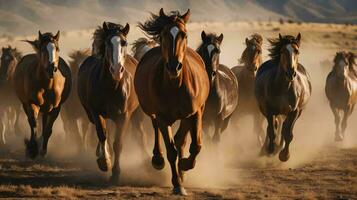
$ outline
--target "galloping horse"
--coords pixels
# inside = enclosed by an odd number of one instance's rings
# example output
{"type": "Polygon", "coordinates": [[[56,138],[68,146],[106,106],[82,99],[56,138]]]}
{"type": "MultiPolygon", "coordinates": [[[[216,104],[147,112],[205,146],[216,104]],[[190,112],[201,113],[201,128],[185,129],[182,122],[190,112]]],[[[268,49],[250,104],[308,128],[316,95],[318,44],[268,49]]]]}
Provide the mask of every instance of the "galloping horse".
{"type": "Polygon", "coordinates": [[[102,27],[98,27],[94,33],[93,40],[93,55],[87,58],[80,67],[78,75],[78,94],[82,105],[86,111],[90,122],[94,124],[96,128],[97,134],[99,140],[96,153],[98,158],[97,161],[98,167],[103,171],[108,171],[112,166],[111,158],[108,141],[108,134],[106,124],[106,119],[110,119],[116,124],[116,130],[113,148],[115,153],[114,164],[112,171],[111,181],[116,184],[119,180],[120,170],[119,161],[123,143],[123,137],[133,112],[139,106],[133,84],[133,77],[135,73],[137,62],[135,59],[126,53],[127,47],[127,37],[130,28],[128,23],[125,27],[118,24],[104,22],[102,27]]]}
{"type": "Polygon", "coordinates": [[[238,80],[239,90],[238,92],[239,96],[237,108],[234,112],[232,116],[232,121],[235,123],[239,123],[240,119],[245,115],[252,115],[254,122],[254,131],[257,135],[259,144],[263,146],[265,134],[263,128],[264,116],[260,112],[255,97],[254,92],[256,73],[262,62],[262,47],[263,39],[261,35],[257,34],[253,34],[250,39],[246,38],[245,42],[246,46],[245,50],[243,52],[239,61],[243,65],[233,67],[232,70],[238,80]]]}
{"type": "Polygon", "coordinates": [[[31,138],[25,140],[28,155],[33,159],[40,153],[42,156],[46,155],[48,141],[52,133],[52,127],[59,114],[62,105],[68,97],[71,89],[71,73],[70,69],[64,60],[59,55],[59,42],[60,32],[58,31],[56,35],[49,33],[42,34],[39,30],[38,40],[32,41],[28,41],[32,46],[36,52],[36,54],[29,54],[23,57],[16,68],[14,78],[15,91],[23,106],[25,113],[26,113],[31,130],[31,138]],[[42,113],[42,133],[40,141],[40,150],[38,147],[38,143],[37,139],[38,135],[37,130],[39,113],[42,113]]]}
{"type": "Polygon", "coordinates": [[[21,105],[17,103],[16,95],[13,89],[13,79],[16,66],[18,62],[22,59],[22,55],[16,48],[12,48],[10,45],[7,47],[3,47],[2,50],[0,70],[0,89],[1,99],[0,106],[1,120],[0,125],[1,139],[3,144],[7,143],[6,142],[5,137],[6,127],[8,126],[10,130],[15,132],[15,134],[19,134],[19,123],[18,118],[21,111],[21,105]],[[7,115],[7,119],[5,121],[5,115],[7,115]]]}
{"type": "Polygon", "coordinates": [[[269,40],[272,47],[269,49],[271,58],[272,59],[262,64],[257,73],[255,84],[255,94],[261,112],[266,118],[268,123],[266,140],[262,148],[262,153],[265,153],[272,154],[280,150],[285,141],[285,145],[279,154],[279,159],[284,162],[288,160],[290,156],[289,151],[289,146],[293,138],[293,128],[296,121],[298,119],[306,105],[311,95],[311,87],[310,78],[304,67],[298,62],[301,34],[299,33],[296,37],[288,35],[284,36],[279,35],[279,38],[269,40]],[[276,143],[276,137],[278,133],[277,130],[280,125],[277,118],[280,114],[286,117],[282,125],[280,145],[276,143]]]}
{"type": "Polygon", "coordinates": [[[72,71],[72,92],[66,102],[63,106],[61,113],[61,117],[63,122],[64,129],[66,134],[66,138],[73,139],[77,145],[78,144],[77,148],[78,152],[85,148],[85,142],[87,130],[89,129],[89,124],[84,110],[82,107],[77,94],[75,91],[77,91],[77,86],[78,82],[77,77],[80,64],[88,57],[92,54],[89,48],[81,50],[72,51],[69,55],[70,58],[69,65],[72,71]],[[81,124],[82,136],[81,136],[78,124],[79,121],[81,124]]]}
{"type": "Polygon", "coordinates": [[[194,168],[196,162],[196,158],[201,149],[202,143],[202,118],[205,102],[209,93],[209,83],[203,60],[195,51],[187,47],[187,35],[186,25],[190,16],[190,10],[181,16],[178,12],[166,15],[161,7],[159,15],[152,14],[151,20],[139,24],[140,28],[155,41],[159,41],[160,46],[149,50],[140,61],[134,79],[135,87],[138,97],[139,102],[144,112],[151,117],[155,133],[155,144],[153,152],[152,164],[155,169],[162,169],[165,164],[162,153],[161,142],[161,136],[163,137],[167,152],[167,157],[171,167],[173,190],[174,194],[186,195],[186,191],[182,185],[182,180],[183,172],[194,168]],[[186,142],[188,132],[190,132],[192,141],[190,148],[190,156],[187,158],[183,158],[183,152],[186,142]],[[175,136],[172,133],[171,126],[177,120],[181,120],[179,128],[175,136]],[[177,166],[177,155],[179,158],[177,166]]]}
{"type": "Polygon", "coordinates": [[[220,64],[219,60],[220,52],[221,52],[220,48],[223,38],[223,33],[219,36],[212,34],[206,34],[203,30],[201,34],[202,44],[198,47],[197,51],[204,61],[207,73],[209,78],[210,84],[210,90],[208,98],[206,102],[205,110],[203,116],[203,126],[206,135],[210,125],[214,124],[215,128],[214,136],[213,137],[213,141],[217,143],[220,141],[220,135],[227,127],[233,112],[236,108],[238,100],[238,83],[236,77],[230,69],[224,65],[220,64]]]}
{"type": "Polygon", "coordinates": [[[351,52],[340,51],[336,53],[334,60],[334,65],[331,72],[327,76],[325,89],[326,95],[329,101],[331,109],[334,115],[335,119],[336,130],[335,135],[335,141],[341,141],[344,139],[347,122],[348,118],[352,113],[357,100],[357,73],[354,68],[356,56],[351,52]],[[341,112],[343,112],[343,118],[341,124],[341,112]]]}

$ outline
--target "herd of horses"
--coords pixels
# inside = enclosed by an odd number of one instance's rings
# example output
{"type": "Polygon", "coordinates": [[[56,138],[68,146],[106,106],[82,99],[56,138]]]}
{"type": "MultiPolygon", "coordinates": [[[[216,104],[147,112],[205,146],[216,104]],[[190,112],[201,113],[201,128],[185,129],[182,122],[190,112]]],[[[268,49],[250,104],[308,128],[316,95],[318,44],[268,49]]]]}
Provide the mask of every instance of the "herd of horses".
{"type": "MultiPolygon", "coordinates": [[[[2,142],[5,143],[6,126],[15,132],[19,132],[19,117],[21,106],[27,117],[31,130],[31,139],[25,139],[26,154],[34,160],[38,155],[45,156],[53,125],[60,113],[64,124],[65,132],[74,136],[80,147],[82,145],[87,131],[94,124],[98,140],[96,151],[98,167],[103,171],[112,170],[111,181],[118,182],[120,173],[120,156],[123,146],[123,138],[129,127],[133,127],[139,133],[138,141],[144,150],[146,142],[146,131],[143,124],[145,118],[150,117],[154,133],[154,148],[151,162],[153,167],[161,171],[165,165],[162,143],[163,139],[172,175],[173,194],[186,194],[183,184],[185,171],[193,169],[202,146],[202,131],[215,145],[219,142],[222,133],[230,123],[235,127],[243,115],[252,115],[254,120],[254,131],[257,137],[257,142],[261,147],[261,156],[271,156],[279,153],[279,159],[284,162],[289,159],[289,146],[293,138],[293,129],[295,123],[308,103],[312,90],[309,74],[299,62],[301,39],[300,33],[296,36],[286,35],[268,40],[270,44],[270,59],[262,64],[262,51],[263,37],[255,33],[245,41],[246,47],[242,54],[240,61],[241,65],[230,68],[220,63],[221,45],[223,41],[223,34],[218,35],[202,31],[201,36],[202,41],[196,51],[187,46],[188,33],[186,26],[191,14],[189,10],[182,15],[178,12],[165,13],[161,8],[158,14],[152,14],[150,19],[137,25],[149,38],[141,38],[135,41],[132,48],[133,56],[129,55],[127,38],[131,26],[105,22],[95,30],[93,37],[92,50],[78,50],[70,54],[70,67],[59,54],[60,31],[55,34],[39,32],[36,41],[25,40],[33,47],[35,53],[23,56],[11,46],[2,48],[0,73],[1,111],[1,125],[2,142]],[[113,147],[111,146],[109,130],[106,123],[109,119],[115,123],[113,147]],[[188,158],[183,155],[189,133],[191,138],[188,158]],[[172,126],[176,120],[181,120],[175,135],[172,131],[172,126]],[[266,133],[263,128],[264,117],[268,123],[266,133]],[[213,137],[209,133],[210,127],[214,128],[213,137]],[[43,124],[38,123],[41,115],[43,124]],[[112,147],[115,155],[110,155],[112,147]]],[[[327,78],[326,85],[326,94],[335,117],[336,129],[336,141],[342,141],[347,124],[347,119],[351,114],[357,99],[357,75],[354,68],[356,56],[352,52],[341,51],[336,54],[333,67],[327,78]],[[341,124],[341,111],[344,117],[341,124]]]]}

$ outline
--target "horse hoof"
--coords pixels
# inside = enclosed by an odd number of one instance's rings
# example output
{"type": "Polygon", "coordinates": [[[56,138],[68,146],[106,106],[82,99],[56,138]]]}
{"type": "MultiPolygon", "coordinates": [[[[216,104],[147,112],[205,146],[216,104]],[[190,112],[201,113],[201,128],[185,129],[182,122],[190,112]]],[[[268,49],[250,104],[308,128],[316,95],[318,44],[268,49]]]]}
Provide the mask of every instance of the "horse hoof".
{"type": "Polygon", "coordinates": [[[25,139],[25,142],[24,140],[26,147],[26,154],[29,158],[34,159],[36,158],[39,153],[37,142],[35,140],[31,140],[25,139]]]}
{"type": "Polygon", "coordinates": [[[110,178],[110,180],[109,180],[111,184],[115,185],[119,185],[120,183],[119,179],[119,175],[115,174],[113,174],[110,178]]]}
{"type": "Polygon", "coordinates": [[[282,150],[279,154],[279,160],[283,162],[285,162],[289,160],[290,156],[289,152],[283,150],[283,152],[282,150]]]}
{"type": "Polygon", "coordinates": [[[165,161],[163,157],[159,156],[153,156],[151,162],[152,162],[152,166],[156,169],[158,170],[162,170],[165,166],[165,161]]]}
{"type": "Polygon", "coordinates": [[[339,142],[343,141],[343,137],[339,134],[335,135],[335,141],[338,142],[339,142]]]}
{"type": "Polygon", "coordinates": [[[187,196],[187,193],[184,187],[180,186],[182,187],[177,187],[173,188],[173,191],[172,191],[174,195],[178,195],[187,196]]]}
{"type": "Polygon", "coordinates": [[[105,172],[109,170],[111,167],[111,163],[110,159],[106,159],[105,157],[101,157],[97,159],[97,163],[100,170],[105,172]]]}
{"type": "Polygon", "coordinates": [[[267,153],[269,154],[273,154],[275,150],[275,146],[273,143],[272,145],[270,144],[267,149],[267,153]]]}
{"type": "Polygon", "coordinates": [[[179,159],[178,165],[180,170],[185,171],[187,171],[193,169],[195,165],[195,161],[191,161],[190,159],[186,158],[183,158],[179,159]]]}

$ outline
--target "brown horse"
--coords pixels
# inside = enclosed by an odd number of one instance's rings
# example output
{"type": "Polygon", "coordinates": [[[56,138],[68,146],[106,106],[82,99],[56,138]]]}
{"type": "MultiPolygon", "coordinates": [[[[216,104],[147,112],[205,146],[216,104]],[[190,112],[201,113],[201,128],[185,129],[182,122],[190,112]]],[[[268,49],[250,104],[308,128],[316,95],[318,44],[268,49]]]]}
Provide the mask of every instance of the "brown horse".
{"type": "Polygon", "coordinates": [[[341,141],[344,139],[347,122],[348,118],[352,113],[357,100],[357,73],[354,68],[356,56],[351,52],[340,51],[336,53],[334,60],[334,65],[332,71],[328,75],[326,81],[325,92],[330,104],[330,106],[335,118],[336,131],[335,132],[335,141],[341,141]],[[343,112],[343,118],[341,124],[341,112],[343,112]]]}
{"type": "Polygon", "coordinates": [[[298,119],[306,105],[311,95],[311,87],[310,78],[306,70],[298,61],[301,36],[300,33],[296,37],[288,35],[282,37],[279,33],[279,38],[269,40],[272,47],[269,49],[271,58],[272,59],[262,64],[257,73],[255,84],[255,94],[260,109],[262,113],[266,118],[268,123],[266,140],[262,148],[262,154],[266,151],[269,154],[279,151],[281,147],[285,144],[284,148],[280,151],[279,158],[282,161],[286,161],[290,158],[289,150],[289,146],[293,138],[293,128],[296,121],[298,119]],[[282,125],[280,145],[276,141],[276,136],[281,134],[277,130],[280,125],[277,119],[279,115],[285,116],[286,117],[282,125]]]}
{"type": "Polygon", "coordinates": [[[125,27],[118,24],[104,22],[102,27],[98,27],[93,36],[93,50],[94,54],[86,59],[80,67],[78,75],[78,93],[81,103],[86,111],[90,122],[95,125],[99,141],[97,147],[97,163],[99,168],[103,171],[108,171],[112,165],[108,142],[107,139],[109,137],[106,126],[106,119],[110,119],[116,124],[116,130],[113,148],[115,153],[114,164],[112,171],[111,181],[115,183],[119,181],[120,168],[119,163],[120,155],[122,150],[124,133],[125,133],[132,114],[139,104],[138,103],[133,84],[133,77],[136,71],[137,61],[132,57],[126,53],[127,47],[127,37],[130,28],[128,23],[125,27]]]}
{"type": "Polygon", "coordinates": [[[209,90],[209,83],[203,60],[195,51],[187,47],[187,35],[186,25],[190,16],[189,9],[185,14],[181,15],[177,12],[173,12],[169,15],[165,14],[161,7],[159,15],[152,14],[152,18],[143,24],[139,23],[139,27],[156,41],[160,41],[160,46],[152,49],[147,52],[141,60],[136,71],[134,82],[140,105],[145,113],[151,117],[155,131],[155,144],[153,152],[152,164],[155,169],[162,169],[165,163],[163,158],[161,144],[161,136],[163,137],[167,152],[167,157],[171,167],[172,176],[173,192],[175,194],[185,195],[186,193],[182,183],[182,172],[195,168],[196,158],[201,149],[202,143],[202,118],[205,102],[208,96],[209,90]],[[192,141],[190,148],[190,156],[187,158],[183,158],[183,152],[186,142],[188,132],[190,132],[192,141]],[[175,136],[172,133],[171,126],[177,120],[181,120],[179,128],[175,136]],[[179,158],[177,166],[177,155],[179,158]]]}
{"type": "Polygon", "coordinates": [[[1,98],[1,107],[0,105],[1,120],[0,125],[1,139],[4,145],[6,142],[5,137],[6,127],[9,127],[9,130],[15,132],[15,134],[19,134],[19,124],[18,117],[21,111],[21,104],[18,103],[16,99],[17,99],[16,95],[13,89],[13,79],[16,66],[18,62],[22,58],[22,54],[15,48],[13,48],[9,45],[8,47],[3,47],[2,50],[0,69],[0,93],[3,94],[1,98]]]}
{"type": "Polygon", "coordinates": [[[70,139],[74,139],[75,143],[78,144],[78,151],[85,149],[85,144],[86,134],[89,128],[89,124],[84,110],[81,105],[80,101],[76,92],[77,90],[77,85],[78,81],[77,78],[79,67],[84,60],[91,55],[90,49],[84,49],[80,50],[72,51],[69,55],[70,60],[69,64],[72,71],[72,92],[69,97],[67,101],[64,103],[63,108],[61,112],[61,116],[63,123],[64,129],[66,133],[66,138],[70,139]],[[82,136],[81,136],[79,127],[78,123],[80,123],[82,132],[82,136]]]}
{"type": "Polygon", "coordinates": [[[222,43],[223,37],[223,33],[219,36],[212,34],[206,34],[203,30],[201,34],[202,43],[197,50],[198,54],[201,56],[205,63],[206,71],[208,75],[210,82],[210,90],[208,98],[206,102],[205,110],[203,116],[203,126],[206,135],[208,132],[209,126],[214,125],[215,127],[215,131],[213,136],[213,140],[215,143],[219,143],[221,134],[227,127],[233,112],[236,108],[238,100],[238,83],[236,78],[232,71],[228,67],[224,65],[220,64],[219,57],[221,52],[220,47],[222,43]]]}
{"type": "Polygon", "coordinates": [[[23,57],[16,68],[14,78],[15,91],[23,106],[25,113],[26,113],[31,130],[31,136],[30,140],[25,140],[28,155],[33,159],[40,153],[42,156],[46,155],[48,141],[52,133],[52,127],[59,114],[62,105],[68,97],[71,89],[71,73],[70,69],[64,60],[59,55],[59,42],[60,32],[58,31],[56,35],[49,33],[42,34],[39,30],[38,40],[32,41],[28,41],[32,46],[36,52],[36,54],[29,54],[23,57]],[[42,133],[40,141],[40,150],[38,147],[37,139],[38,135],[37,130],[39,113],[42,113],[42,133]]]}
{"type": "Polygon", "coordinates": [[[256,73],[262,62],[262,49],[263,39],[261,35],[257,34],[253,34],[250,39],[246,38],[245,43],[246,47],[241,56],[240,61],[241,65],[233,67],[232,70],[236,77],[238,81],[239,87],[239,97],[238,104],[237,108],[233,114],[232,119],[234,123],[239,123],[240,119],[241,118],[246,115],[252,115],[254,122],[254,131],[257,135],[259,144],[263,146],[265,134],[263,128],[264,116],[260,113],[259,108],[256,101],[254,93],[255,81],[256,73]]]}

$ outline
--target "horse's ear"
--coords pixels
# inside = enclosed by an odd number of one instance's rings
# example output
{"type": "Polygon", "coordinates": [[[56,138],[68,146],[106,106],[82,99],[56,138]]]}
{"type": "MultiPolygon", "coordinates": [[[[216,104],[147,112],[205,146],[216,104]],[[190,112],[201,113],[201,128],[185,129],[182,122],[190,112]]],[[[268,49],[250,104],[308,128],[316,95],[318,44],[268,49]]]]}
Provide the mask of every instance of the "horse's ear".
{"type": "Polygon", "coordinates": [[[301,33],[299,32],[296,38],[297,43],[300,44],[301,38],[301,33]]]}
{"type": "Polygon", "coordinates": [[[187,23],[190,17],[191,11],[190,13],[190,9],[188,9],[186,13],[183,15],[181,17],[185,23],[187,23]]]}
{"type": "Polygon", "coordinates": [[[54,37],[56,41],[59,41],[60,33],[59,29],[54,37]]]}
{"type": "Polygon", "coordinates": [[[130,26],[127,22],[126,26],[120,31],[125,35],[123,36],[127,36],[127,33],[128,35],[130,28],[130,26]]]}
{"type": "Polygon", "coordinates": [[[41,40],[42,36],[42,34],[40,30],[38,32],[38,39],[41,40]]]}
{"type": "Polygon", "coordinates": [[[221,33],[217,39],[220,45],[221,44],[223,40],[223,36],[224,37],[222,33],[221,33]]]}
{"type": "Polygon", "coordinates": [[[104,20],[102,27],[105,32],[108,31],[109,28],[108,27],[107,21],[106,23],[104,20]]]}
{"type": "Polygon", "coordinates": [[[6,51],[5,50],[4,46],[3,48],[2,46],[2,52],[6,51]]]}
{"type": "Polygon", "coordinates": [[[282,36],[279,32],[279,40],[282,40],[282,36]]]}
{"type": "Polygon", "coordinates": [[[162,18],[163,17],[167,15],[165,14],[163,8],[162,7],[159,12],[159,14],[162,18]]]}
{"type": "Polygon", "coordinates": [[[246,45],[249,45],[250,42],[248,38],[246,38],[245,41],[246,45]]]}
{"type": "Polygon", "coordinates": [[[36,52],[38,52],[39,48],[39,44],[37,43],[40,41],[36,40],[32,41],[28,40],[21,40],[28,43],[29,43],[36,52]]]}
{"type": "Polygon", "coordinates": [[[204,43],[205,41],[207,36],[204,30],[201,32],[201,38],[204,43]]]}

